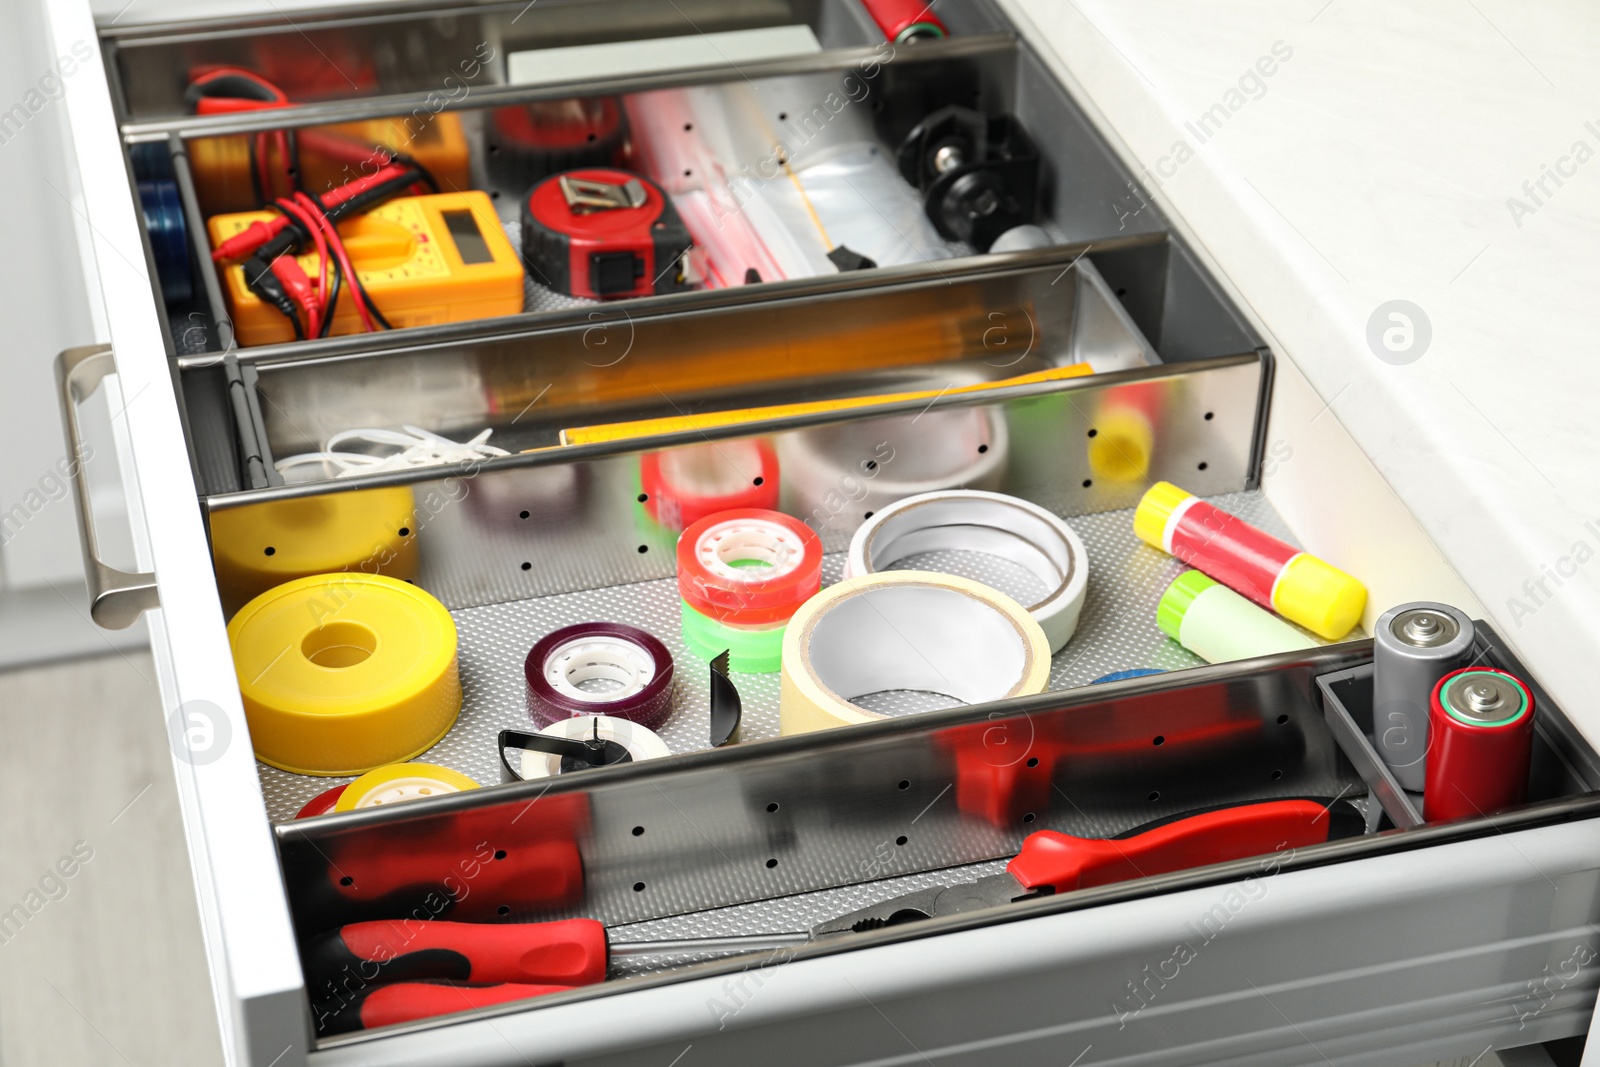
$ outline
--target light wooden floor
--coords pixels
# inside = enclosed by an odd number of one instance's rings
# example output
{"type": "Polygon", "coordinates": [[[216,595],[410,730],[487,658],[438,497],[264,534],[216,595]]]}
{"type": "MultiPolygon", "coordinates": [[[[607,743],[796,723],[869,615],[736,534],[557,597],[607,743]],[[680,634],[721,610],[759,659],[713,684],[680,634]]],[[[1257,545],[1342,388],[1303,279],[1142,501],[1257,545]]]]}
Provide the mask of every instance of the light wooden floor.
{"type": "Polygon", "coordinates": [[[220,1064],[220,1045],[163,721],[149,655],[137,651],[0,673],[0,913],[0,1065],[7,1067],[90,1064],[147,1067],[220,1064]],[[74,868],[74,852],[91,857],[74,868]],[[63,879],[57,863],[74,873],[63,879]]]}

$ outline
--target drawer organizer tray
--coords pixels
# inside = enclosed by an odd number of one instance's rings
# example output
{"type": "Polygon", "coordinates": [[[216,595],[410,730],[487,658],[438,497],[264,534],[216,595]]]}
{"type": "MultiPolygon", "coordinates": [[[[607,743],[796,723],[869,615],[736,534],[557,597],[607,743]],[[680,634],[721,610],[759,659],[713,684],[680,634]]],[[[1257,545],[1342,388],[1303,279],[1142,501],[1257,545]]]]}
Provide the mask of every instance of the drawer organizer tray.
{"type": "MultiPolygon", "coordinates": [[[[553,316],[536,328],[488,330],[450,342],[420,341],[334,356],[271,358],[246,349],[238,359],[186,365],[180,372],[202,495],[218,497],[283,484],[275,459],[318,450],[331,434],[356,427],[415,424],[460,440],[490,428],[490,443],[513,452],[558,444],[562,432],[585,426],[828,400],[951,390],[1079,364],[1143,368],[1078,381],[1209,381],[1222,359],[1259,364],[1258,378],[1270,373],[1270,361],[1219,303],[1187,286],[1193,266],[1181,249],[1162,238],[1144,237],[1097,246],[992,257],[933,279],[913,270],[871,272],[872,278],[775,284],[553,316]],[[1163,361],[1159,340],[1185,337],[1163,361]],[[1128,308],[1160,309],[1142,324],[1128,308]]],[[[1220,416],[1234,429],[1254,423],[1265,382],[1220,416]]],[[[1222,464],[1224,486],[1241,487],[1245,479],[1235,464],[1222,464]]],[[[300,482],[330,473],[315,465],[292,475],[300,482]]],[[[1235,458],[1254,443],[1234,440],[1227,449],[1235,458]]]]}
{"type": "MultiPolygon", "coordinates": [[[[279,546],[250,540],[254,526],[282,529],[269,515],[340,494],[408,484],[415,507],[405,532],[418,551],[414,580],[454,613],[462,641],[464,715],[431,757],[483,781],[495,781],[494,732],[523,726],[520,660],[538,637],[561,624],[603,618],[645,626],[675,647],[680,665],[677,713],[664,734],[674,749],[691,750],[706,744],[705,672],[678,642],[673,532],[653,519],[641,481],[641,458],[683,450],[716,457],[719,449],[766,448],[772,459],[779,508],[806,521],[823,540],[829,581],[836,579],[848,538],[873,510],[911,492],[962,485],[1021,496],[1071,520],[1091,548],[1089,600],[1078,637],[1057,655],[1052,686],[1079,685],[1128,666],[1185,667],[1199,662],[1154,629],[1154,601],[1182,566],[1135,541],[1129,513],[1147,479],[1170,478],[1206,495],[1241,493],[1227,503],[1277,532],[1290,535],[1257,494],[1247,492],[1270,361],[1253,352],[1124,372],[878,403],[864,408],[547,450],[487,461],[481,467],[421,469],[215,496],[208,501],[213,524],[226,515],[230,555],[273,554],[279,546]],[[1109,429],[1136,411],[1149,438],[1118,442],[1109,429]],[[1141,458],[1132,472],[1120,469],[1135,451],[1141,458]]],[[[286,819],[329,782],[261,768],[271,816],[286,819]]],[[[776,676],[736,675],[750,712],[750,738],[775,734],[776,676]]],[[[1003,588],[1032,577],[995,568],[996,558],[971,555],[936,563],[1003,588]]],[[[691,321],[695,336],[716,336],[717,320],[710,314],[691,321]]],[[[322,388],[301,395],[334,397],[342,390],[322,388]]],[[[243,602],[223,589],[230,610],[243,602]]]]}
{"type": "MultiPolygon", "coordinates": [[[[1358,692],[1350,674],[1371,663],[1369,640],[925,715],[444,797],[428,801],[280,824],[275,833],[301,936],[345,922],[406,915],[425,900],[437,917],[509,922],[582,913],[616,927],[671,916],[679,920],[616,931],[624,941],[668,928],[677,936],[737,936],[789,931],[921,885],[972,880],[1016,852],[1027,834],[1042,828],[1085,836],[1109,836],[1172,813],[1269,798],[1310,796],[1371,803],[1358,767],[1376,757],[1364,738],[1330,727],[1325,681],[1358,692]],[[581,860],[581,889],[562,881],[564,899],[551,899],[550,866],[581,860]]],[[[1536,685],[1540,711],[1528,804],[1487,818],[1376,833],[1278,853],[1265,873],[1258,858],[825,939],[784,951],[787,960],[1040,915],[1586,817],[1600,811],[1600,762],[1536,685]]],[[[669,972],[645,973],[486,1012],[516,1011],[754,966],[747,956],[684,963],[669,972]]],[[[1488,661],[1522,672],[1489,626],[1479,628],[1488,661]]],[[[355,1034],[326,1044],[370,1040],[355,1034]]]]}
{"type": "MultiPolygon", "coordinates": [[[[527,30],[498,24],[517,12],[490,4],[429,15],[429,22],[454,19],[457,43],[488,41],[495,60],[477,63],[477,82],[454,94],[440,93],[425,69],[372,78],[373,93],[346,94],[347,86],[313,84],[293,94],[294,106],[266,111],[211,115],[184,115],[182,73],[225,63],[268,70],[284,47],[303,52],[305,40],[223,33],[148,34],[135,29],[107,34],[106,47],[127,94],[118,108],[136,179],[174,181],[189,249],[187,298],[175,295],[167,313],[168,350],[189,361],[234,350],[234,334],[206,234],[206,218],[240,206],[209,204],[193,163],[199,141],[281,129],[296,130],[377,118],[424,129],[444,114],[459,128],[471,166],[451,185],[487,191],[514,247],[519,244],[523,201],[532,181],[514,166],[493,121],[496,109],[532,103],[553,105],[615,97],[633,119],[635,155],[678,160],[661,116],[687,105],[733,116],[729,143],[691,153],[705,168],[737,175],[759,167],[780,145],[786,164],[799,169],[856,146],[892,161],[902,141],[924,117],[948,105],[975,109],[989,116],[1014,115],[1033,136],[1041,161],[1038,216],[1048,238],[1059,247],[1166,233],[1167,222],[1033,52],[1012,35],[997,8],[976,2],[955,22],[970,24],[960,35],[911,47],[887,45],[854,0],[833,0],[819,5],[731,4],[717,22],[748,24],[791,20],[799,14],[826,24],[820,53],[681,71],[543,85],[505,85],[505,57],[527,30]]],[[[795,284],[866,284],[881,270],[903,270],[931,280],[962,272],[984,258],[959,241],[926,242],[877,208],[862,215],[870,228],[889,235],[876,270],[858,271],[794,279],[795,284]]],[[[386,345],[411,336],[434,341],[471,337],[485,319],[350,336],[263,345],[247,351],[264,360],[290,352],[328,354],[386,345]]],[[[418,48],[414,23],[345,18],[328,27],[330,49],[369,57],[360,69],[384,66],[382,46],[418,48]]],[[[675,197],[712,196],[714,221],[744,211],[745,186],[711,184],[680,163],[635,163],[675,197]]],[[[680,293],[597,303],[555,291],[529,266],[522,321],[578,308],[614,310],[680,298],[680,293]]],[[[643,11],[649,4],[604,3],[610,14],[640,17],[636,27],[618,30],[618,40],[648,35],[660,19],[643,11]]],[[[466,62],[447,47],[428,49],[428,64],[466,62]]],[[[691,122],[673,123],[671,136],[696,137],[691,122]]],[[[538,40],[542,48],[560,44],[558,33],[538,40]]],[[[319,40],[314,17],[305,30],[319,40]]],[[[159,270],[150,274],[161,299],[159,270]]]]}
{"type": "MultiPolygon", "coordinates": [[[[525,49],[545,49],[804,25],[826,51],[882,44],[884,37],[863,7],[851,0],[674,0],[675,8],[647,0],[528,5],[525,1],[424,3],[413,0],[375,9],[356,7],[295,11],[292,25],[271,17],[209,20],[182,25],[141,26],[133,19],[101,27],[101,37],[112,49],[113,90],[121,118],[138,131],[192,116],[184,95],[183,73],[197,67],[258,64],[285,77],[297,90],[296,98],[326,107],[342,101],[367,103],[371,114],[409,114],[412,98],[444,97],[474,68],[462,64],[482,59],[484,41],[501,57],[525,49]],[[317,63],[310,72],[294,63],[313,50],[353,75],[344,79],[317,63]]],[[[952,35],[948,42],[918,42],[917,49],[948,46],[970,38],[1009,32],[1009,23],[993,3],[975,2],[938,9],[952,35]]],[[[470,81],[470,97],[492,93],[498,101],[513,90],[491,65],[470,81]]],[[[745,61],[740,67],[759,69],[759,61],[745,61]]]]}

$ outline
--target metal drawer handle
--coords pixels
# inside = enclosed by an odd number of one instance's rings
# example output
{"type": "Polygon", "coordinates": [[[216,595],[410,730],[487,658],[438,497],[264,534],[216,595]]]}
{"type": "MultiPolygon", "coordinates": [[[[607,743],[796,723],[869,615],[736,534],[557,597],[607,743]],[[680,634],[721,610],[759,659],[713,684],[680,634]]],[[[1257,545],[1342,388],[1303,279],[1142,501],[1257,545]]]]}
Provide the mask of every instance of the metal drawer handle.
{"type": "MultiPolygon", "coordinates": [[[[108,566],[100,560],[92,516],[88,484],[83,463],[75,463],[73,478],[79,524],[81,529],[85,570],[90,598],[90,614],[96,624],[108,629],[128,628],[144,611],[159,606],[155,575],[150,573],[131,573],[108,566]]],[[[66,349],[56,359],[56,374],[63,410],[64,424],[70,455],[79,456],[82,438],[77,415],[78,404],[91,395],[107,375],[116,372],[112,350],[107,344],[66,349]]]]}

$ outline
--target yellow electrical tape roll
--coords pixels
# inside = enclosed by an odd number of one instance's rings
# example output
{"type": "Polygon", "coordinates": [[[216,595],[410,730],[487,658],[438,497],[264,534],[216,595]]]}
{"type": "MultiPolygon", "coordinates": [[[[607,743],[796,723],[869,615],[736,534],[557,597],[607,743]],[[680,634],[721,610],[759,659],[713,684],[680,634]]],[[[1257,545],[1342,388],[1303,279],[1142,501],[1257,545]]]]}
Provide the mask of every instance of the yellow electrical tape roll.
{"type": "Polygon", "coordinates": [[[346,572],[302,578],[277,587],[251,600],[229,623],[228,631],[256,757],[269,765],[295,773],[330,776],[356,774],[414,757],[438,742],[455,721],[461,705],[456,629],[448,611],[435,598],[410,584],[384,576],[346,572]]]}
{"type": "Polygon", "coordinates": [[[337,813],[478,788],[478,784],[467,776],[447,767],[418,762],[389,764],[368,772],[349,784],[340,795],[333,808],[337,813]]]}
{"type": "Polygon", "coordinates": [[[227,615],[262,593],[286,582],[312,575],[348,570],[387,574],[401,579],[415,576],[417,563],[415,504],[411,488],[402,486],[275,501],[218,511],[210,515],[214,561],[227,615]]]}
{"type": "Polygon", "coordinates": [[[783,646],[779,719],[783,735],[882,720],[885,716],[851,703],[851,699],[892,691],[935,692],[972,704],[1042,692],[1048,684],[1051,652],[1047,636],[1022,605],[990,587],[955,575],[905,570],[847,579],[826,589],[806,602],[789,622],[783,646]]]}

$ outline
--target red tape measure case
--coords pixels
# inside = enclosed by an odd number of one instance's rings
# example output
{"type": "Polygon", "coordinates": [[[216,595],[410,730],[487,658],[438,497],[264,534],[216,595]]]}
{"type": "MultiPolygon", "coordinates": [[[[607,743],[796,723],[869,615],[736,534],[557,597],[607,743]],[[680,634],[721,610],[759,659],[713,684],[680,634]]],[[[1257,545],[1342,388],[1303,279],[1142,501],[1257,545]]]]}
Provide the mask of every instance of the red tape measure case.
{"type": "Polygon", "coordinates": [[[688,290],[684,259],[693,244],[686,227],[662,189],[644,177],[621,170],[596,168],[570,171],[548,178],[536,185],[523,202],[521,248],[538,282],[567,295],[598,299],[639,296],[688,290]]]}

